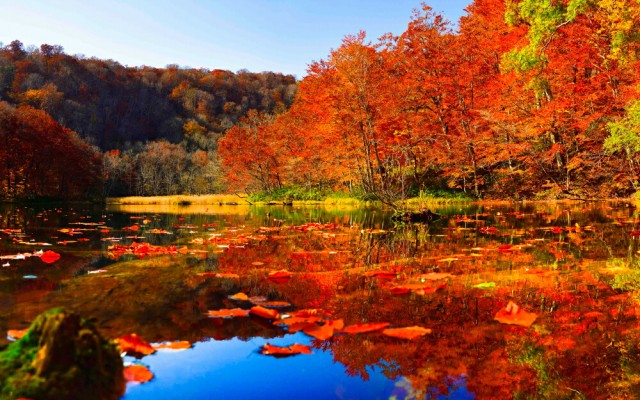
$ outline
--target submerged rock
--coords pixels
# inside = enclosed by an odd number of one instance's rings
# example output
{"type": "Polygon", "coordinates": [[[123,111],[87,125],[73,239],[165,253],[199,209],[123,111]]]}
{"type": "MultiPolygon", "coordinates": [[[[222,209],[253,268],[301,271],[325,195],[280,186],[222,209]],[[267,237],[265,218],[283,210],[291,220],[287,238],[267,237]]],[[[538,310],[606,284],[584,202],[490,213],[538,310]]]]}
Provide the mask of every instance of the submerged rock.
{"type": "Polygon", "coordinates": [[[6,347],[0,354],[0,399],[28,398],[35,399],[117,399],[123,395],[126,385],[124,380],[122,359],[115,345],[108,340],[102,337],[90,321],[60,309],[53,309],[38,316],[33,323],[24,337],[6,347]]]}
{"type": "Polygon", "coordinates": [[[440,215],[432,212],[428,209],[416,212],[404,211],[397,211],[391,218],[396,221],[400,221],[420,223],[428,223],[441,218],[440,215]]]}

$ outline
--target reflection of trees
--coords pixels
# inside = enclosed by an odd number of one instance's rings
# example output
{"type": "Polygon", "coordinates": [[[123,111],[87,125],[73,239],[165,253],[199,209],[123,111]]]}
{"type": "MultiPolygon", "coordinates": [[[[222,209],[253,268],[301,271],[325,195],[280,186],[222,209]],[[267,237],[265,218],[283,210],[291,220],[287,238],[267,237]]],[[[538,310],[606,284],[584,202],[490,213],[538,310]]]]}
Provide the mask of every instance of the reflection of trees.
{"type": "MultiPolygon", "coordinates": [[[[560,206],[537,212],[538,208],[522,208],[510,215],[497,207],[486,213],[452,217],[431,225],[408,225],[387,233],[383,216],[364,217],[357,213],[337,215],[318,210],[273,208],[270,215],[256,209],[248,215],[135,214],[152,220],[138,231],[140,235],[152,228],[169,228],[175,234],[149,239],[166,245],[172,243],[209,251],[204,260],[196,256],[160,257],[109,264],[108,273],[75,277],[59,286],[19,288],[38,297],[29,307],[20,308],[25,319],[50,304],[67,305],[85,316],[94,316],[109,337],[134,331],[148,340],[197,340],[283,336],[287,331],[256,317],[231,320],[208,319],[204,315],[208,309],[248,307],[249,303],[236,303],[226,296],[240,292],[292,303],[292,309],[323,308],[332,319],[344,319],[345,323],[389,322],[393,328],[417,325],[434,330],[432,334],[409,342],[375,333],[349,336],[340,333],[325,342],[314,341],[315,346],[331,353],[349,375],[367,378],[374,367],[392,380],[403,378],[417,398],[453,391],[462,376],[468,389],[479,398],[510,398],[514,396],[552,398],[576,396],[605,397],[609,394],[630,398],[636,393],[640,370],[637,349],[639,339],[637,294],[640,290],[635,264],[625,262],[637,252],[637,240],[628,235],[633,225],[621,222],[631,217],[629,210],[572,211],[570,222],[560,206]],[[432,283],[448,285],[434,293],[392,295],[389,289],[394,284],[421,282],[419,276],[429,272],[451,273],[451,277],[432,283]],[[494,314],[510,300],[540,317],[531,328],[501,325],[493,320],[494,314]],[[286,268],[295,275],[283,284],[265,279],[268,272],[286,268]],[[196,275],[204,271],[236,272],[240,279],[223,279],[196,275]],[[398,276],[385,279],[364,275],[374,270],[393,271],[398,276]],[[193,238],[209,238],[215,232],[220,240],[198,245],[191,243],[193,238]],[[617,225],[584,218],[585,213],[595,220],[610,212],[617,225]],[[483,282],[495,282],[495,289],[481,290],[471,286],[483,282]],[[299,225],[308,221],[329,224],[321,229],[299,225]],[[497,234],[481,233],[482,226],[498,226],[497,234]],[[619,261],[592,263],[584,259],[607,260],[612,253],[619,261]],[[554,234],[550,227],[563,225],[562,233],[554,234]],[[512,245],[500,252],[498,245],[512,245]],[[560,258],[552,252],[565,252],[560,258]],[[197,228],[180,229],[177,225],[197,228]]],[[[40,228],[36,211],[13,210],[7,219],[30,229],[40,228]]],[[[46,277],[57,284],[81,268],[80,262],[68,264],[68,254],[63,257],[65,271],[46,277]]],[[[117,214],[109,219],[115,228],[131,225],[136,219],[117,214]]],[[[52,224],[67,223],[63,216],[51,215],[52,224]]]]}

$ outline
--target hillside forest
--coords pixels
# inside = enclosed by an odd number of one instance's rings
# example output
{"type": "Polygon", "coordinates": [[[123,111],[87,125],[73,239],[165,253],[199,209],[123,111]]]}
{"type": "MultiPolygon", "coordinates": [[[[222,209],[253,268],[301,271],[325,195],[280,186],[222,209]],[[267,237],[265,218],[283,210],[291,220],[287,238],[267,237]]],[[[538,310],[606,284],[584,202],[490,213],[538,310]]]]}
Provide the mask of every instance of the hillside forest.
{"type": "Polygon", "coordinates": [[[640,4],[635,0],[474,0],[457,24],[446,20],[424,4],[413,13],[404,32],[371,40],[365,32],[349,35],[324,59],[311,62],[303,79],[271,72],[254,73],[184,68],[125,67],[116,62],[65,54],[61,46],[44,44],[27,50],[18,39],[0,49],[0,197],[5,199],[94,197],[136,195],[275,192],[292,187],[320,193],[341,192],[387,202],[431,192],[458,192],[470,197],[504,199],[627,197],[639,191],[640,115],[640,4]]]}

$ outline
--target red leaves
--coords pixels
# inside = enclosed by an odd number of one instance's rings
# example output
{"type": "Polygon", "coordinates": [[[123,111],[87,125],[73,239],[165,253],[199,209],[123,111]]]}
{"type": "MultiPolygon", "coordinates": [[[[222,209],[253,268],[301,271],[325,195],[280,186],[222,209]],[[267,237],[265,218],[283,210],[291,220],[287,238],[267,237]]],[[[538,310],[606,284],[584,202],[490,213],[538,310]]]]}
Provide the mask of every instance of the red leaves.
{"type": "Polygon", "coordinates": [[[271,281],[275,283],[283,283],[289,280],[293,275],[294,274],[286,270],[278,270],[280,271],[270,272],[267,276],[267,278],[271,281]]]}
{"type": "Polygon", "coordinates": [[[488,226],[490,227],[482,227],[479,229],[480,233],[481,233],[489,235],[493,235],[499,232],[497,228],[493,226],[488,226]]]}
{"type": "Polygon", "coordinates": [[[344,328],[344,323],[342,319],[334,320],[326,321],[323,325],[311,324],[302,330],[306,334],[320,340],[326,340],[330,338],[334,335],[334,332],[340,330],[344,328]]]}
{"type": "Polygon", "coordinates": [[[537,318],[537,314],[527,312],[523,310],[517,305],[513,302],[509,301],[506,307],[498,311],[493,319],[501,323],[506,324],[516,325],[526,327],[530,327],[537,318]]]}
{"type": "Polygon", "coordinates": [[[271,345],[267,342],[262,348],[261,353],[265,355],[282,356],[288,356],[300,354],[311,354],[312,352],[310,347],[305,345],[299,344],[295,344],[288,346],[282,347],[271,345]]]}
{"type": "Polygon", "coordinates": [[[134,333],[133,334],[125,335],[120,338],[116,340],[122,352],[138,354],[146,355],[153,354],[156,350],[152,346],[134,333]]]}
{"type": "Polygon", "coordinates": [[[55,262],[61,258],[60,254],[50,250],[48,250],[43,253],[40,257],[42,261],[48,264],[54,263],[55,262]]]}
{"type": "Polygon", "coordinates": [[[349,334],[355,334],[372,332],[384,329],[391,324],[384,322],[381,323],[372,323],[356,324],[345,327],[342,331],[349,334]]]}
{"type": "Polygon", "coordinates": [[[271,309],[260,306],[255,306],[250,309],[250,313],[259,317],[267,319],[277,319],[281,316],[280,315],[276,310],[271,309]]]}
{"type": "Polygon", "coordinates": [[[175,246],[155,246],[148,243],[142,243],[133,242],[129,246],[123,245],[117,245],[109,246],[109,256],[116,259],[121,257],[125,254],[132,254],[140,258],[144,258],[148,255],[162,255],[167,254],[171,255],[184,254],[188,253],[189,249],[185,247],[179,248],[175,246]]]}
{"type": "Polygon", "coordinates": [[[125,367],[123,372],[126,381],[129,382],[144,383],[149,381],[153,378],[153,374],[147,367],[140,365],[131,365],[126,367],[125,367]]]}
{"type": "Polygon", "coordinates": [[[392,328],[384,329],[381,333],[387,336],[404,339],[411,340],[415,339],[424,335],[432,333],[432,330],[418,326],[410,326],[412,327],[396,328],[392,328]]]}

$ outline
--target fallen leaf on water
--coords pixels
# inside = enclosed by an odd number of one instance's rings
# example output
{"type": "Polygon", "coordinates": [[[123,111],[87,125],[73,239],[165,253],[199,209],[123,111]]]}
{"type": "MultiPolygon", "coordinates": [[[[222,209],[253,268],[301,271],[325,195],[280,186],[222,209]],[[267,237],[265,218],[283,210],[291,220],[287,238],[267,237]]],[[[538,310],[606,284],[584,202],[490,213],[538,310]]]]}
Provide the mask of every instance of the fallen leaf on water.
{"type": "Polygon", "coordinates": [[[410,326],[412,327],[395,328],[383,329],[382,334],[392,337],[411,340],[432,332],[432,330],[418,326],[410,326]]]}
{"type": "Polygon", "coordinates": [[[15,340],[19,340],[21,338],[27,333],[28,329],[22,329],[20,330],[8,330],[7,333],[8,338],[15,340]]]}
{"type": "Polygon", "coordinates": [[[339,319],[337,320],[331,320],[327,321],[327,325],[328,324],[334,328],[336,330],[340,330],[344,329],[344,323],[343,319],[339,319]]]}
{"type": "Polygon", "coordinates": [[[165,234],[170,235],[173,233],[163,229],[152,229],[147,233],[156,234],[165,234]]]}
{"type": "Polygon", "coordinates": [[[411,292],[411,290],[407,288],[403,287],[392,287],[390,290],[391,294],[396,295],[398,295],[407,294],[411,292]]]}
{"type": "Polygon", "coordinates": [[[187,341],[174,341],[170,342],[165,342],[155,345],[151,346],[157,350],[163,349],[176,350],[183,350],[191,348],[191,343],[187,341]]]}
{"type": "Polygon", "coordinates": [[[439,280],[451,277],[453,277],[453,275],[449,273],[442,273],[430,272],[432,273],[422,274],[417,277],[417,278],[421,280],[439,280]]]}
{"type": "MultiPolygon", "coordinates": [[[[335,331],[344,329],[344,323],[342,319],[337,320],[331,320],[327,321],[322,325],[310,324],[302,329],[304,333],[317,339],[322,340],[326,340],[332,337],[335,331]]],[[[291,329],[288,330],[291,331],[291,329]]]]}
{"type": "Polygon", "coordinates": [[[474,288],[484,289],[495,288],[496,285],[495,282],[484,282],[471,286],[474,288]]]}
{"type": "Polygon", "coordinates": [[[229,299],[243,301],[248,301],[249,299],[248,295],[242,292],[240,292],[233,295],[228,296],[229,299]]]}
{"type": "Polygon", "coordinates": [[[265,302],[259,302],[259,305],[263,307],[270,308],[284,308],[289,307],[292,305],[290,303],[283,301],[269,301],[265,302]]]}
{"type": "Polygon", "coordinates": [[[506,307],[498,311],[493,319],[501,323],[506,324],[516,325],[526,327],[530,327],[537,318],[537,314],[527,312],[523,310],[517,305],[513,302],[509,301],[506,307]]]}
{"type": "Polygon", "coordinates": [[[310,347],[305,345],[299,344],[295,344],[288,346],[283,347],[271,345],[268,343],[262,347],[261,353],[265,355],[284,356],[294,355],[301,354],[311,354],[312,352],[310,347]]]}
{"type": "Polygon", "coordinates": [[[318,316],[316,315],[321,314],[325,313],[321,310],[317,309],[303,309],[301,310],[295,311],[290,313],[292,317],[309,317],[318,316]]]}
{"type": "Polygon", "coordinates": [[[270,272],[267,276],[267,278],[275,283],[284,283],[294,275],[290,272],[286,270],[278,270],[280,271],[270,272]]]}
{"type": "Polygon", "coordinates": [[[95,274],[107,272],[107,270],[103,269],[99,269],[95,270],[87,271],[87,274],[95,274]]]}
{"type": "Polygon", "coordinates": [[[267,319],[277,319],[281,316],[280,315],[276,310],[270,309],[260,306],[255,306],[250,309],[250,314],[258,316],[267,319]]]}
{"type": "Polygon", "coordinates": [[[40,257],[42,261],[48,264],[53,263],[60,259],[60,254],[50,250],[48,250],[43,253],[40,257]]]}
{"type": "Polygon", "coordinates": [[[144,383],[149,381],[153,378],[153,374],[147,367],[140,365],[131,365],[126,367],[125,367],[123,372],[126,381],[131,382],[144,383]]]}
{"type": "Polygon", "coordinates": [[[228,318],[241,317],[245,317],[249,316],[250,310],[246,310],[238,308],[232,309],[209,310],[207,314],[209,317],[216,318],[228,318]]]}
{"type": "Polygon", "coordinates": [[[310,324],[306,327],[301,330],[308,335],[320,340],[326,340],[330,338],[334,335],[334,328],[328,324],[324,323],[326,324],[320,325],[314,324],[310,324]]]}
{"type": "Polygon", "coordinates": [[[349,334],[354,334],[371,332],[381,330],[385,328],[391,324],[384,322],[381,323],[372,323],[356,324],[345,327],[342,331],[349,334]]]}
{"type": "Polygon", "coordinates": [[[122,352],[127,352],[136,353],[146,355],[153,354],[156,350],[152,346],[134,333],[133,334],[125,335],[117,339],[116,340],[122,352]]]}

